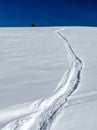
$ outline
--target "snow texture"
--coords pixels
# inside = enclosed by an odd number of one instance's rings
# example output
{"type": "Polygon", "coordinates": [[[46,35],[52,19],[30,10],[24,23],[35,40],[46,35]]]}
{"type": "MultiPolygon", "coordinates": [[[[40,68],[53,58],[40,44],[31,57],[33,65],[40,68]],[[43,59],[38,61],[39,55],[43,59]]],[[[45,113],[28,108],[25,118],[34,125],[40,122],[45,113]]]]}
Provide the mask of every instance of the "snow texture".
{"type": "MultiPolygon", "coordinates": [[[[69,73],[68,72],[68,77],[66,82],[61,82],[60,87],[59,85],[58,91],[53,94],[52,96],[47,99],[44,99],[39,105],[38,103],[38,107],[34,108],[29,112],[31,113],[25,113],[24,115],[20,115],[17,117],[12,118],[14,119],[9,120],[6,122],[1,126],[1,130],[32,130],[30,129],[37,130],[45,130],[49,129],[55,116],[60,109],[64,106],[67,101],[68,98],[77,87],[80,80],[80,74],[82,67],[82,63],[80,59],[76,56],[71,47],[67,39],[62,35],[61,35],[60,31],[63,31],[61,30],[57,30],[56,32],[64,41],[65,48],[66,52],[66,55],[70,63],[71,67],[71,69],[69,73]]],[[[65,80],[65,77],[64,78],[65,80]]]]}
{"type": "MultiPolygon", "coordinates": [[[[87,77],[86,73],[91,71],[95,72],[92,67],[93,67],[90,63],[88,64],[86,63],[91,62],[87,59],[94,56],[95,58],[95,50],[96,50],[93,45],[89,44],[90,43],[90,39],[93,39],[92,42],[96,43],[96,38],[94,34],[94,31],[96,34],[97,30],[96,28],[82,28],[78,27],[74,28],[66,27],[68,28],[53,28],[52,30],[56,33],[60,40],[53,37],[58,44],[60,44],[62,39],[65,47],[61,49],[65,50],[65,53],[64,58],[67,57],[70,66],[63,76],[61,80],[55,90],[51,96],[46,98],[37,100],[34,102],[29,102],[22,105],[10,107],[6,110],[2,110],[0,114],[0,130],[50,130],[48,129],[55,130],[63,129],[72,130],[85,129],[92,130],[96,130],[96,124],[97,108],[96,110],[97,104],[96,100],[97,98],[97,94],[96,87],[94,86],[90,87],[89,83],[93,83],[87,79],[92,76],[90,72],[87,77]],[[83,39],[88,41],[87,43],[89,46],[89,50],[93,49],[93,52],[90,56],[89,51],[85,50],[85,53],[82,44],[79,45],[79,43],[83,43],[84,47],[85,45],[83,39]],[[81,83],[80,80],[80,74],[83,67],[84,69],[81,77],[81,83]],[[86,38],[84,37],[87,36],[87,31],[88,35],[94,37],[94,39],[90,37],[90,38],[86,37],[86,38]],[[81,60],[78,58],[76,54],[78,54],[81,59],[81,60]],[[72,49],[70,43],[71,43],[73,48],[74,48],[74,52],[72,49]],[[88,31],[92,30],[92,33],[88,31]],[[85,84],[87,86],[82,86],[85,84]],[[75,92],[76,88],[78,90],[75,92]],[[77,35],[77,39],[76,41],[76,37],[77,35]],[[89,68],[90,65],[90,70],[89,68]],[[84,83],[83,81],[84,78],[84,83]]],[[[95,78],[94,76],[94,81],[96,82],[95,78]]],[[[46,30],[50,30],[48,29],[46,28],[46,30]]],[[[93,65],[96,64],[95,62],[93,65]]],[[[47,34],[49,34],[48,31],[47,34]]]]}

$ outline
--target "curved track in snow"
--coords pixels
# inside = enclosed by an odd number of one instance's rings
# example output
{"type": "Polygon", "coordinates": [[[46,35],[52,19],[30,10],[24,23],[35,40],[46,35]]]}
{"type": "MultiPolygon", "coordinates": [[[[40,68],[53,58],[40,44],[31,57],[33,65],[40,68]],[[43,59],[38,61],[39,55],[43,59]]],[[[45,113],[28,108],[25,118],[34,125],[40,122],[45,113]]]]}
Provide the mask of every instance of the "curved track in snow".
{"type": "Polygon", "coordinates": [[[82,63],[80,59],[76,56],[71,47],[68,41],[60,32],[65,29],[59,29],[61,30],[57,30],[56,33],[63,41],[65,46],[66,55],[70,64],[70,68],[64,76],[63,76],[61,81],[60,82],[53,95],[47,99],[42,100],[38,101],[35,103],[29,106],[28,112],[27,110],[23,113],[22,111],[22,115],[19,111],[19,113],[16,113],[16,115],[11,117],[9,113],[8,117],[9,116],[5,121],[0,124],[0,130],[49,130],[52,123],[54,119],[60,111],[63,106],[67,103],[68,97],[74,92],[78,85],[80,80],[80,75],[82,67],[82,63]]]}

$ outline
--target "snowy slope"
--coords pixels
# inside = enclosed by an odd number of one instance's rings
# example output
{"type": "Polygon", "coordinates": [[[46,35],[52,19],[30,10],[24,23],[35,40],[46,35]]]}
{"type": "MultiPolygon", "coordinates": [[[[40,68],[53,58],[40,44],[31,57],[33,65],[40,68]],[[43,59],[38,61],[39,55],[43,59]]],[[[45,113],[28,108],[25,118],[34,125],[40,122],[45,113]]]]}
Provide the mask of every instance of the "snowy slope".
{"type": "Polygon", "coordinates": [[[51,130],[67,129],[68,130],[74,129],[75,130],[81,129],[96,130],[97,128],[96,124],[97,110],[96,111],[97,105],[96,98],[97,100],[96,75],[96,47],[97,37],[96,39],[97,29],[95,28],[66,27],[64,30],[59,30],[62,28],[35,28],[5,29],[0,29],[0,50],[1,54],[0,61],[0,72],[2,73],[0,79],[1,89],[0,94],[1,97],[0,102],[0,109],[5,108],[11,105],[25,102],[29,102],[28,103],[7,108],[7,109],[0,112],[0,128],[3,130],[26,130],[31,129],[40,130],[46,130],[50,128],[49,126],[52,125],[51,130]],[[57,88],[57,85],[61,78],[63,74],[68,69],[69,69],[68,73],[63,77],[60,83],[57,88]],[[81,77],[81,81],[79,72],[81,71],[80,61],[79,58],[81,59],[83,66],[81,77]],[[33,127],[33,125],[37,125],[38,123],[39,127],[33,127]],[[71,53],[73,48],[75,54],[71,53]],[[34,103],[31,102],[40,98],[34,103]],[[69,44],[73,47],[70,49],[69,44]],[[55,91],[52,95],[52,93],[55,88],[55,91]],[[58,34],[56,36],[56,29],[58,34]],[[74,55],[77,54],[78,58],[74,55]],[[70,94],[74,91],[73,95],[70,94]],[[69,64],[68,62],[66,58],[68,58],[69,64]],[[45,100],[40,99],[41,98],[44,98],[45,100]],[[77,88],[75,92],[74,90],[77,88]]]}
{"type": "Polygon", "coordinates": [[[68,67],[68,63],[66,58],[64,49],[61,41],[58,37],[54,32],[57,29],[53,28],[1,28],[0,31],[0,109],[2,109],[11,105],[21,104],[22,103],[35,101],[36,99],[45,98],[49,97],[52,93],[60,80],[62,76],[67,69],[68,67]]]}
{"type": "Polygon", "coordinates": [[[66,127],[66,130],[97,130],[97,73],[96,69],[97,63],[97,28],[93,28],[75,27],[73,28],[69,27],[71,28],[66,28],[62,33],[69,41],[71,43],[72,47],[77,55],[79,57],[80,57],[83,62],[83,68],[81,77],[81,81],[77,90],[70,98],[68,101],[68,104],[63,110],[59,117],[58,117],[53,125],[51,130],[65,130],[66,127]]]}

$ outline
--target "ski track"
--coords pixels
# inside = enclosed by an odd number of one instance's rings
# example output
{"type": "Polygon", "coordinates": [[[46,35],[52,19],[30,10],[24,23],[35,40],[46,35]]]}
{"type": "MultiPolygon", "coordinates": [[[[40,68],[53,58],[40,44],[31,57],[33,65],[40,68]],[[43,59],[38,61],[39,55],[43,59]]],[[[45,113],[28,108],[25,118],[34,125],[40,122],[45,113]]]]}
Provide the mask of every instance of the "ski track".
{"type": "Polygon", "coordinates": [[[76,56],[71,47],[68,40],[61,34],[61,30],[62,31],[65,29],[63,28],[59,30],[56,30],[55,33],[62,39],[65,46],[65,49],[66,55],[70,64],[70,68],[63,76],[58,86],[55,90],[55,91],[52,96],[47,99],[42,100],[31,105],[29,105],[29,109],[27,109],[23,114],[23,111],[21,115],[21,112],[17,113],[13,116],[11,115],[10,117],[10,113],[4,117],[8,116],[7,119],[1,121],[0,124],[0,130],[49,130],[51,125],[52,125],[53,121],[67,102],[70,96],[75,90],[77,88],[80,81],[80,75],[82,68],[82,63],[80,59],[76,56]]]}

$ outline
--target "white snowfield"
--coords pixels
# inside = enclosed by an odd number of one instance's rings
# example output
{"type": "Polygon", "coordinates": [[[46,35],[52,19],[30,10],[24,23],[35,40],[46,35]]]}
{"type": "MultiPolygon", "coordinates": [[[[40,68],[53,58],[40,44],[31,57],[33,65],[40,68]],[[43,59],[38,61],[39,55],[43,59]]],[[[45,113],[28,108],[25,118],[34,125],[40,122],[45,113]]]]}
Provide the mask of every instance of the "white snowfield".
{"type": "Polygon", "coordinates": [[[0,29],[0,48],[1,54],[0,58],[1,66],[0,72],[2,73],[0,77],[0,90],[0,106],[1,110],[0,115],[0,130],[62,130],[76,130],[80,129],[87,130],[97,130],[96,116],[97,118],[97,83],[96,78],[97,74],[96,69],[97,60],[96,55],[97,37],[96,39],[97,30],[96,28],[74,27],[66,27],[62,28],[59,27],[55,28],[36,28],[4,29],[0,29]],[[18,104],[24,102],[28,103],[10,107],[7,106],[18,104]],[[65,72],[62,78],[59,77],[65,72]],[[52,93],[55,86],[55,90],[52,95],[52,93]],[[58,85],[57,84],[60,79],[61,79],[58,85]],[[68,64],[66,59],[66,58],[68,59],[68,64]],[[41,71],[41,73],[37,72],[41,71]],[[45,87],[41,86],[45,85],[45,87]],[[27,87],[24,86],[27,85],[27,87]]]}

